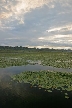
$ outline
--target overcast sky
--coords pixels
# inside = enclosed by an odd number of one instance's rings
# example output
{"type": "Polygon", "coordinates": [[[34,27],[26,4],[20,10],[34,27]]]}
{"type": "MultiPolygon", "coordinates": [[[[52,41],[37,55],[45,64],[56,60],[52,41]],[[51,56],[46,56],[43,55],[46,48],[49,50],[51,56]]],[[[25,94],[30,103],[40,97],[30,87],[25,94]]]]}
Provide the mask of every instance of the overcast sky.
{"type": "Polygon", "coordinates": [[[39,47],[38,48],[44,47],[53,48],[72,49],[72,0],[0,0],[0,45],[18,46],[39,47]]]}

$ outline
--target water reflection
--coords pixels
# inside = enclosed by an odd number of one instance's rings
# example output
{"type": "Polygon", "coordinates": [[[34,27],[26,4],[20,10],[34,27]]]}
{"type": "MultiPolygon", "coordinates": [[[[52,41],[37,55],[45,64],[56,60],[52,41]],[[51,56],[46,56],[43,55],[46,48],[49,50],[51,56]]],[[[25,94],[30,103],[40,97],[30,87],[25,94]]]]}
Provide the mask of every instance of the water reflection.
{"type": "MultiPolygon", "coordinates": [[[[43,70],[52,70],[56,68],[54,68],[50,66],[34,65],[28,65],[26,66],[16,66],[0,69],[0,108],[15,108],[13,107],[20,108],[42,108],[40,107],[47,108],[54,108],[60,106],[62,108],[64,106],[72,107],[72,93],[70,92],[68,93],[70,98],[71,99],[65,99],[64,93],[62,93],[66,91],[61,92],[57,90],[53,90],[53,91],[54,92],[50,93],[41,88],[40,90],[38,87],[32,87],[31,84],[24,83],[20,83],[12,80],[10,76],[14,74],[17,74],[23,71],[31,71],[38,70],[36,71],[43,70]]],[[[67,71],[66,69],[62,69],[62,72],[63,71],[67,71]]],[[[72,70],[70,69],[69,69],[67,70],[72,72],[72,70]]],[[[57,68],[55,69],[58,71],[57,68]]],[[[60,72],[61,70],[61,69],[59,70],[60,72]]]]}
{"type": "Polygon", "coordinates": [[[35,65],[28,65],[30,64],[23,66],[13,66],[5,68],[1,68],[0,70],[1,74],[5,74],[6,73],[7,75],[7,73],[10,74],[17,74],[24,71],[36,71],[47,70],[61,72],[72,72],[72,68],[70,69],[58,68],[50,66],[45,66],[37,64],[35,65]],[[4,73],[3,73],[3,72],[4,72],[4,73]]]}
{"type": "MultiPolygon", "coordinates": [[[[30,84],[20,83],[18,83],[10,80],[12,79],[7,75],[8,76],[4,76],[1,81],[0,84],[0,108],[15,108],[13,107],[20,108],[38,108],[43,107],[47,108],[50,107],[48,108],[54,107],[54,108],[58,106],[62,107],[61,108],[66,105],[66,106],[70,107],[68,106],[72,106],[72,100],[70,99],[68,100],[64,98],[64,93],[60,93],[59,91],[55,90],[54,89],[52,93],[49,93],[43,89],[39,89],[37,86],[36,88],[31,86],[30,84]]],[[[70,96],[72,95],[70,92],[70,96]]]]}

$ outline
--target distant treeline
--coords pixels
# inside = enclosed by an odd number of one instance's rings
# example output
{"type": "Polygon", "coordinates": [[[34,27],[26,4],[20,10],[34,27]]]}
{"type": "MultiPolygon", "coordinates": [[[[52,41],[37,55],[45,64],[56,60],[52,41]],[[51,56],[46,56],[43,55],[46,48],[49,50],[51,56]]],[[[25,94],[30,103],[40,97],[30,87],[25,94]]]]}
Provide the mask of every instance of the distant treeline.
{"type": "Polygon", "coordinates": [[[3,51],[14,51],[12,50],[17,51],[30,51],[28,52],[33,51],[46,51],[44,52],[51,51],[67,51],[72,52],[72,50],[71,49],[65,50],[67,49],[55,49],[51,48],[53,49],[45,48],[40,48],[42,49],[37,48],[33,47],[35,48],[31,48],[19,46],[11,47],[13,46],[0,46],[0,52],[3,51]]]}

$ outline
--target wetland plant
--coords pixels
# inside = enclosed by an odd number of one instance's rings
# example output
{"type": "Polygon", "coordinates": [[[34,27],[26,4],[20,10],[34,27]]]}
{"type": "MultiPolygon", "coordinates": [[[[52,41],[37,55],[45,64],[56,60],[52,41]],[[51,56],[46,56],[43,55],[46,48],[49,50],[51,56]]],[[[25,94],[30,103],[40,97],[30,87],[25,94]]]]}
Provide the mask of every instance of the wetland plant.
{"type": "Polygon", "coordinates": [[[46,91],[51,92],[54,90],[58,90],[62,92],[63,91],[65,91],[65,98],[69,98],[67,92],[68,92],[72,91],[72,73],[64,72],[56,72],[50,71],[52,72],[48,71],[38,71],[40,72],[36,71],[34,72],[30,71],[26,71],[28,72],[23,72],[19,74],[12,76],[12,79],[17,81],[21,83],[24,82],[25,83],[29,83],[33,85],[31,86],[37,86],[41,89],[42,88],[44,88],[46,91]]]}

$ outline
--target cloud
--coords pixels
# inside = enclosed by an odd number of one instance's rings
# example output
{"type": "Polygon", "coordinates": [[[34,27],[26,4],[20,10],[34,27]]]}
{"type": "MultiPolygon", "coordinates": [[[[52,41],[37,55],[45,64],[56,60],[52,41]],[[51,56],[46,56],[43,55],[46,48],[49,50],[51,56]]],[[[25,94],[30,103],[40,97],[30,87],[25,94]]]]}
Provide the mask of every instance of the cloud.
{"type": "Polygon", "coordinates": [[[58,43],[59,46],[65,46],[63,45],[68,46],[72,46],[72,34],[70,35],[59,35],[49,36],[39,37],[38,40],[39,41],[44,43],[45,45],[45,43],[50,44],[52,45],[52,43],[55,47],[58,43]]]}
{"type": "Polygon", "coordinates": [[[64,48],[64,47],[68,48],[72,46],[72,17],[71,19],[72,13],[71,9],[72,7],[72,0],[37,0],[0,0],[0,36],[0,44],[1,46],[3,42],[6,45],[18,45],[27,46],[25,45],[33,46],[37,46],[41,48],[42,47],[48,47],[52,48],[52,47],[56,48],[56,47],[60,48],[60,47],[64,48]],[[2,29],[3,33],[1,31],[2,29]]]}
{"type": "Polygon", "coordinates": [[[7,38],[4,40],[20,40],[20,37],[14,37],[12,38],[7,38]]]}
{"type": "Polygon", "coordinates": [[[44,40],[46,38],[42,37],[37,38],[40,40],[44,40]]]}
{"type": "Polygon", "coordinates": [[[51,1],[47,0],[10,0],[4,1],[6,0],[1,0],[0,3],[1,1],[0,7],[1,5],[0,19],[6,19],[11,18],[11,17],[16,19],[22,21],[21,17],[23,17],[25,13],[29,12],[33,9],[41,7],[44,5],[48,5],[46,4],[51,1]]]}
{"type": "Polygon", "coordinates": [[[38,9],[36,8],[41,8],[45,5],[46,5],[50,8],[55,8],[55,3],[59,3],[62,5],[60,6],[66,7],[64,6],[69,7],[71,7],[71,0],[58,0],[60,1],[56,0],[0,0],[0,9],[1,7],[0,12],[0,18],[2,23],[2,27],[4,23],[5,25],[5,26],[9,23],[10,23],[9,27],[10,25],[11,27],[11,22],[15,21],[19,21],[15,23],[18,24],[26,24],[24,23],[25,21],[25,17],[26,13],[31,12],[33,10],[38,9]],[[5,23],[4,21],[5,19],[5,23]]]}
{"type": "Polygon", "coordinates": [[[1,29],[5,29],[8,30],[6,29],[11,30],[15,29],[15,27],[11,27],[3,26],[5,27],[1,27],[1,29]]]}
{"type": "Polygon", "coordinates": [[[70,25],[67,25],[59,27],[55,27],[45,31],[49,32],[47,33],[52,32],[53,32],[57,31],[55,32],[60,31],[71,31],[72,29],[72,24],[68,24],[70,25]]]}

